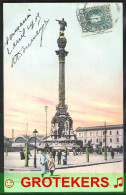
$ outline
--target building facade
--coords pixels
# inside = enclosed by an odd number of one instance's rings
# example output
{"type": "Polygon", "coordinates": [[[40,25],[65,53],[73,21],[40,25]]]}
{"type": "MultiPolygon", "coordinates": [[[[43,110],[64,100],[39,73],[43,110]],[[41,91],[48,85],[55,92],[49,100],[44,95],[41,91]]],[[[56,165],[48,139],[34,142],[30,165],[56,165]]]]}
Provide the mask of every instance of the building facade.
{"type": "MultiPolygon", "coordinates": [[[[13,147],[22,148],[26,147],[26,143],[28,146],[34,146],[35,144],[35,136],[29,136],[21,135],[17,137],[13,140],[13,142],[11,146],[13,147]]],[[[40,142],[41,142],[44,137],[45,136],[38,136],[40,135],[36,136],[36,146],[39,147],[40,142]]]]}
{"type": "Polygon", "coordinates": [[[76,132],[77,138],[83,141],[83,146],[90,142],[94,147],[98,145],[102,145],[103,148],[105,145],[105,138],[106,140],[106,146],[116,148],[122,146],[123,146],[123,125],[121,124],[118,125],[108,125],[104,126],[88,127],[78,127],[76,130],[76,132]],[[105,137],[105,133],[106,131],[106,135],[105,137]]]}

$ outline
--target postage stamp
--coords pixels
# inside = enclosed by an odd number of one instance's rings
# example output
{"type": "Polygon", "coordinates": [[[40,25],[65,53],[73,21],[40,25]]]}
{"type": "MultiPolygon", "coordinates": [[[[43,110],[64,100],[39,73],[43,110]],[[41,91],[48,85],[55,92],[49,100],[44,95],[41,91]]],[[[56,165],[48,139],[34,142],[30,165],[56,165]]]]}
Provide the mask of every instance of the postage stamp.
{"type": "Polygon", "coordinates": [[[86,7],[86,3],[85,6],[83,8],[79,9],[77,9],[77,13],[76,11],[78,21],[79,21],[82,31],[82,32],[84,36],[94,34],[106,32],[112,31],[114,20],[113,22],[111,6],[110,4],[98,5],[90,7],[86,7]]]}

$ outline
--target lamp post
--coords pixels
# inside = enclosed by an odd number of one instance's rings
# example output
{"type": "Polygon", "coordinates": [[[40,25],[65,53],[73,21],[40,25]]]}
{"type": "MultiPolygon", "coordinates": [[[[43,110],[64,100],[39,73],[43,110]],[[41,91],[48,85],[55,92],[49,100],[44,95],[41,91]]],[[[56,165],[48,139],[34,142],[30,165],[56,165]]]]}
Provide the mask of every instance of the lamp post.
{"type": "Polygon", "coordinates": [[[14,139],[14,129],[12,129],[12,139],[14,139]]]}
{"type": "Polygon", "coordinates": [[[25,154],[25,166],[28,167],[28,138],[27,134],[28,128],[28,123],[26,123],[27,127],[26,132],[26,141],[25,154]]]}
{"type": "Polygon", "coordinates": [[[33,132],[35,135],[35,144],[34,157],[34,168],[36,168],[36,134],[39,132],[35,129],[33,132]]]}
{"type": "Polygon", "coordinates": [[[47,144],[47,112],[48,106],[45,106],[46,118],[46,146],[47,144]]]}
{"type": "Polygon", "coordinates": [[[26,141],[25,154],[25,165],[27,168],[28,164],[28,138],[26,141]]]}
{"type": "Polygon", "coordinates": [[[105,142],[104,155],[104,159],[107,160],[107,154],[106,141],[106,132],[107,134],[106,127],[106,121],[105,123],[105,132],[104,130],[105,136],[105,142]]]}
{"type": "Polygon", "coordinates": [[[7,140],[6,149],[6,156],[8,156],[8,150],[9,142],[9,138],[5,139],[7,140]]]}

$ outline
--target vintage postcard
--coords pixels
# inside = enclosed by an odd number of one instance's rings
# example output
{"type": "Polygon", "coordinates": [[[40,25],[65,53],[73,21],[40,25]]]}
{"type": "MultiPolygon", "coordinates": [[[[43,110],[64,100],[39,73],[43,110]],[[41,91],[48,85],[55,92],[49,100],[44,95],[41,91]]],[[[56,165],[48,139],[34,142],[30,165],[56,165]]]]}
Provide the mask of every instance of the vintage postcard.
{"type": "Polygon", "coordinates": [[[124,192],[124,136],[123,113],[123,3],[118,2],[112,3],[91,3],[87,2],[73,3],[21,3],[3,3],[3,45],[4,63],[3,67],[4,71],[4,192],[77,192],[124,192]]]}

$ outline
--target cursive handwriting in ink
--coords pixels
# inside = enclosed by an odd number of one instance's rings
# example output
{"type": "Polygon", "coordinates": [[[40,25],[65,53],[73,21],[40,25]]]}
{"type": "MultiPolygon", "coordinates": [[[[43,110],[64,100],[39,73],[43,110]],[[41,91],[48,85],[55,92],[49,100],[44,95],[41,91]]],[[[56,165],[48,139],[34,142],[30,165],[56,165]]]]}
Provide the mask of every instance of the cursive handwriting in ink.
{"type": "MultiPolygon", "coordinates": [[[[13,33],[12,33],[8,36],[6,37],[5,46],[9,44],[9,41],[11,41],[15,35],[19,30],[27,21],[29,18],[30,16],[31,18],[31,14],[26,14],[28,15],[24,18],[22,22],[20,22],[20,23],[16,28],[13,33]]],[[[27,10],[32,11],[30,9],[27,10]]]]}
{"type": "MultiPolygon", "coordinates": [[[[21,43],[22,38],[27,36],[25,34],[25,29],[24,27],[21,35],[15,42],[14,41],[12,47],[11,51],[8,47],[7,50],[8,54],[10,55],[15,48],[20,41],[21,43]]],[[[20,30],[20,32],[21,32],[21,31],[20,30]]]]}
{"type": "Polygon", "coordinates": [[[5,38],[5,46],[8,56],[9,54],[12,58],[11,65],[12,68],[23,55],[26,51],[32,44],[36,38],[40,33],[40,47],[42,47],[42,43],[43,37],[44,32],[49,21],[50,20],[43,20],[45,22],[40,22],[42,21],[41,17],[38,11],[34,17],[30,9],[27,10],[31,12],[27,14],[27,16],[22,20],[24,21],[19,22],[19,24],[11,34],[5,38]]]}
{"type": "Polygon", "coordinates": [[[22,48],[18,51],[20,52],[17,52],[12,58],[12,60],[11,67],[15,66],[13,65],[17,63],[16,62],[20,59],[23,54],[23,52],[24,54],[26,50],[31,46],[33,42],[40,33],[41,32],[40,46],[42,46],[42,41],[43,33],[49,21],[48,19],[46,22],[45,20],[43,25],[42,23],[42,26],[37,30],[36,31],[35,35],[31,38],[30,42],[26,45],[21,47],[22,48]]]}
{"type": "Polygon", "coordinates": [[[40,43],[40,47],[42,47],[42,43],[43,33],[49,21],[48,19],[48,21],[44,21],[45,25],[44,23],[42,26],[41,38],[40,43]]]}
{"type": "Polygon", "coordinates": [[[35,21],[33,20],[30,22],[30,25],[27,25],[27,29],[30,29],[30,28],[33,29],[37,21],[38,20],[38,26],[41,20],[41,18],[40,16],[39,13],[37,13],[36,17],[35,17],[35,21]],[[39,20],[38,19],[39,19],[39,20]]]}

